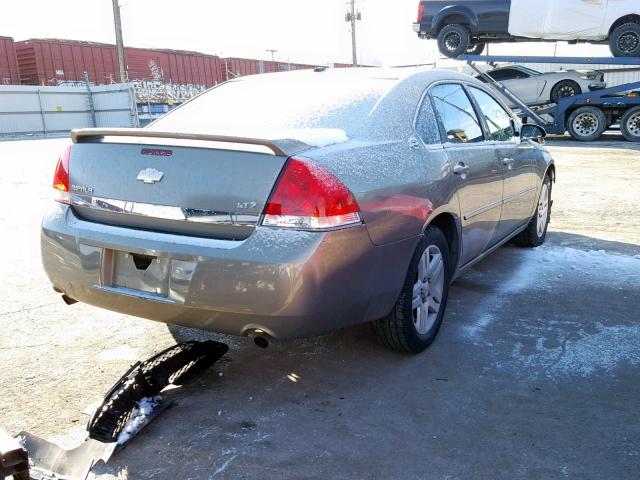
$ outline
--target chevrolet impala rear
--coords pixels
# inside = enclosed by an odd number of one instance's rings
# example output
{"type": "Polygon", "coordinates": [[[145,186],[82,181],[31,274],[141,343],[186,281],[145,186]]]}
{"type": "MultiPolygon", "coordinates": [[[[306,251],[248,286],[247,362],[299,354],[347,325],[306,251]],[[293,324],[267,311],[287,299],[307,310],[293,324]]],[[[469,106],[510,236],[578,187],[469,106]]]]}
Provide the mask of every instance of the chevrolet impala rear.
{"type": "Polygon", "coordinates": [[[373,319],[388,313],[398,295],[407,265],[398,270],[397,279],[377,275],[409,260],[416,241],[374,245],[355,194],[322,159],[330,148],[362,148],[347,147],[371,119],[371,112],[397,81],[391,79],[342,76],[333,81],[327,72],[303,72],[236,80],[215,88],[144,129],[73,131],[72,143],[61,155],[54,174],[55,205],[43,220],[41,240],[43,265],[55,289],[69,303],[82,302],[107,309],[158,321],[238,335],[260,334],[277,338],[305,336],[373,319]]]}

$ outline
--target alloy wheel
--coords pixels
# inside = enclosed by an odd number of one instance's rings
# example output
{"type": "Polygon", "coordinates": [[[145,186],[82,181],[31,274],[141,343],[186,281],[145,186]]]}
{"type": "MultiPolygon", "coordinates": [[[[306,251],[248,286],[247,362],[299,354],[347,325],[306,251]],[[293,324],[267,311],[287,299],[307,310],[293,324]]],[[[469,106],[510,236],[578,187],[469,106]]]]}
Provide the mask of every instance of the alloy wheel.
{"type": "Polygon", "coordinates": [[[558,93],[558,97],[561,98],[565,98],[573,96],[577,94],[576,88],[571,85],[565,85],[560,88],[560,89],[558,93]]]}
{"type": "Polygon", "coordinates": [[[444,44],[448,50],[452,52],[456,51],[459,47],[462,41],[461,36],[456,32],[450,32],[445,38],[444,44]]]}
{"type": "Polygon", "coordinates": [[[547,225],[549,216],[549,205],[550,201],[549,196],[549,186],[545,183],[542,188],[542,189],[538,206],[537,225],[537,233],[538,237],[542,237],[544,235],[545,229],[547,225]]]}
{"type": "Polygon", "coordinates": [[[443,255],[439,248],[435,245],[430,245],[424,252],[420,260],[418,271],[417,280],[413,288],[412,306],[414,327],[419,334],[423,335],[428,333],[436,323],[441,307],[445,283],[445,268],[443,255]]]}
{"type": "Polygon", "coordinates": [[[633,53],[637,50],[640,45],[640,34],[633,31],[627,32],[620,36],[617,42],[617,46],[622,52],[629,53],[633,53]]]}

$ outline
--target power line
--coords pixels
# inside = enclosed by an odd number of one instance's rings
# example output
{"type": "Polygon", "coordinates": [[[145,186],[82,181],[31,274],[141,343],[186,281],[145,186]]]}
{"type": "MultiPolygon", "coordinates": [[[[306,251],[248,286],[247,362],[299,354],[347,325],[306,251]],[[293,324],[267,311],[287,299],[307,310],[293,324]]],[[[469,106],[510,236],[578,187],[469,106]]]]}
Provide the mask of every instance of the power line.
{"type": "Polygon", "coordinates": [[[275,53],[277,53],[280,51],[276,49],[266,49],[266,51],[271,53],[272,61],[273,63],[275,60],[275,53]]]}

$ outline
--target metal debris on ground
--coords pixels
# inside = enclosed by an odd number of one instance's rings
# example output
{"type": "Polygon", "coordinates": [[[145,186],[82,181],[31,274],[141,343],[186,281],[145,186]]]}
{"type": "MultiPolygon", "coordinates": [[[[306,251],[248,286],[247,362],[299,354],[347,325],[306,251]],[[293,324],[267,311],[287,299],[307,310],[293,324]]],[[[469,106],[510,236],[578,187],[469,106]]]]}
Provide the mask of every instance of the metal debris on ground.
{"type": "Polygon", "coordinates": [[[18,439],[11,437],[5,430],[0,430],[0,479],[11,476],[16,480],[29,480],[29,463],[27,451],[18,439]]]}
{"type": "Polygon", "coordinates": [[[85,480],[91,469],[100,461],[107,462],[116,451],[122,448],[159,414],[171,406],[172,402],[165,401],[159,394],[169,385],[180,386],[190,382],[220,359],[228,350],[227,344],[211,341],[182,343],[165,350],[145,361],[136,363],[109,391],[87,424],[88,439],[80,446],[70,451],[26,432],[19,433],[18,439],[0,433],[0,479],[14,474],[16,480],[85,480]]]}

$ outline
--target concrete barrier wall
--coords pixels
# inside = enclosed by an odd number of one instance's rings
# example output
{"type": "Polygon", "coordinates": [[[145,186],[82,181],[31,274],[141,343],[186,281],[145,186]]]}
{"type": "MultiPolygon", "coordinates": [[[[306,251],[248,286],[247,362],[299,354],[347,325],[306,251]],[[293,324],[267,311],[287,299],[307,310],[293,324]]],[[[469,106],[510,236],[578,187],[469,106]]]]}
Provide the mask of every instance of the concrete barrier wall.
{"type": "Polygon", "coordinates": [[[139,127],[134,90],[130,85],[86,86],[70,87],[62,86],[54,87],[18,86],[2,85],[0,89],[0,136],[47,135],[64,134],[75,128],[98,127],[139,127]]]}

